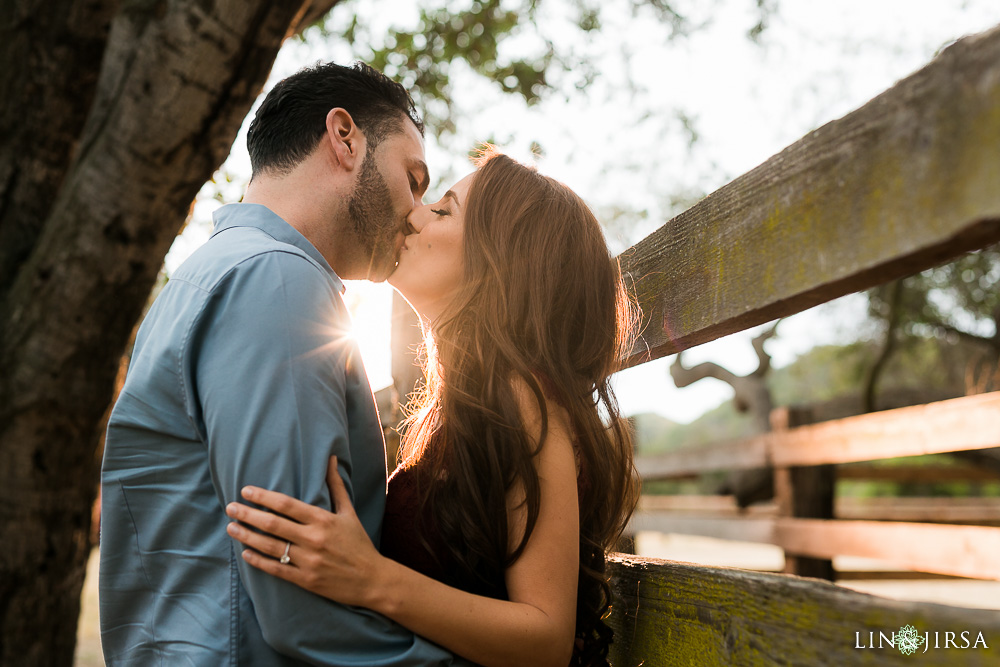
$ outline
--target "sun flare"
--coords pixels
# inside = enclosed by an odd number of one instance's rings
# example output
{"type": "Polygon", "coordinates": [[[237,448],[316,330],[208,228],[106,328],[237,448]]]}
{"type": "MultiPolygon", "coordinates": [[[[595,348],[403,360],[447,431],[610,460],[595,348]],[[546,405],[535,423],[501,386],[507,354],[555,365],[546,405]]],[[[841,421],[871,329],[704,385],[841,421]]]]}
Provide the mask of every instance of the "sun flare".
{"type": "Polygon", "coordinates": [[[346,288],[344,299],[352,317],[353,326],[349,334],[358,343],[371,387],[376,391],[392,384],[391,363],[391,321],[393,289],[387,284],[383,283],[376,284],[363,281],[345,281],[346,288]]]}

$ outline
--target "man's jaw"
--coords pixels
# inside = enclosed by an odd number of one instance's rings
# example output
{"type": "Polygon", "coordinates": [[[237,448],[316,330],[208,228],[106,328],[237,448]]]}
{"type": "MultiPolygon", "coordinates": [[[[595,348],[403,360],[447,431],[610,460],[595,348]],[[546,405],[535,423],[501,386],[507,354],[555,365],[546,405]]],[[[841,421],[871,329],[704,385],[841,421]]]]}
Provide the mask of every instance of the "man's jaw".
{"type": "Polygon", "coordinates": [[[405,237],[400,233],[396,239],[377,241],[368,249],[368,256],[367,269],[364,280],[376,283],[384,282],[396,269],[403,244],[405,243],[405,237]]]}
{"type": "Polygon", "coordinates": [[[393,272],[398,267],[401,256],[403,251],[408,249],[406,242],[406,236],[401,234],[399,240],[396,244],[394,257],[393,272]]]}

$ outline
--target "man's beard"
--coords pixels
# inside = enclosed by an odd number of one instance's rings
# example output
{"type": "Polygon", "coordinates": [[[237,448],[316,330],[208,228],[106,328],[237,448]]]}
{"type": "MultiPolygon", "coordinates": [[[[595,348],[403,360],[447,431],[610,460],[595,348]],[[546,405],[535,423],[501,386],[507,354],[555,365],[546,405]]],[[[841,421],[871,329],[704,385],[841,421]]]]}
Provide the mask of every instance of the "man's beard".
{"type": "Polygon", "coordinates": [[[376,165],[370,147],[363,160],[357,183],[348,201],[348,212],[359,250],[364,252],[364,260],[368,262],[367,280],[383,281],[394,268],[396,247],[395,238],[400,226],[397,222],[391,206],[390,193],[384,178],[376,165]]]}

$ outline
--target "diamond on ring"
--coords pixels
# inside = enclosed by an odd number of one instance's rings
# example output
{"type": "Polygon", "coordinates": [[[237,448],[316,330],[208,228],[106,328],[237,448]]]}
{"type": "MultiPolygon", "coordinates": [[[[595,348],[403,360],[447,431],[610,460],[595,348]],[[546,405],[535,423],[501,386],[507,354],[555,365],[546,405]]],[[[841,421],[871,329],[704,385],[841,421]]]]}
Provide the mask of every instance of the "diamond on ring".
{"type": "Polygon", "coordinates": [[[279,560],[280,564],[286,565],[291,563],[291,559],[289,554],[291,543],[286,541],[286,546],[283,554],[279,560]]]}

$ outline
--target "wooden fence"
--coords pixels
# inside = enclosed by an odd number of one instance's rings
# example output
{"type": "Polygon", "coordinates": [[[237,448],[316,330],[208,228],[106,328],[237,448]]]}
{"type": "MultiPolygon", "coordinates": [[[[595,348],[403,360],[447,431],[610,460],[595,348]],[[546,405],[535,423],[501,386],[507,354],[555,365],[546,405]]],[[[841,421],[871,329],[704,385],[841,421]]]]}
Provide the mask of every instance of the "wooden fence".
{"type": "MultiPolygon", "coordinates": [[[[636,464],[644,480],[682,477],[710,471],[766,467],[774,468],[777,505],[772,516],[741,517],[733,512],[683,509],[649,498],[633,518],[632,529],[694,534],[778,545],[792,555],[828,559],[841,554],[886,560],[912,570],[976,578],[1000,579],[1000,528],[993,526],[948,525],[896,521],[811,518],[795,508],[796,499],[817,494],[817,485],[832,505],[833,491],[815,483],[815,473],[806,480],[803,488],[797,488],[795,473],[811,467],[925,454],[991,448],[1000,444],[1000,391],[767,433],[753,438],[720,445],[682,450],[654,458],[641,458],[636,464]]],[[[1000,523],[1000,504],[986,502],[965,508],[976,510],[977,522],[1000,523]]],[[[945,513],[925,506],[922,514],[945,522],[945,513]]],[[[817,471],[835,474],[830,467],[817,471]]]]}
{"type": "MultiPolygon", "coordinates": [[[[672,220],[621,256],[623,267],[636,290],[643,315],[643,332],[626,365],[643,363],[941,263],[1000,240],[1000,27],[951,45],[930,64],[849,115],[820,128],[672,220]]],[[[613,560],[613,665],[892,665],[914,660],[926,665],[996,665],[1000,660],[1000,612],[884,600],[808,578],[688,565],[622,555],[613,560]],[[928,635],[917,656],[907,656],[884,641],[907,624],[928,635]]],[[[809,517],[808,494],[815,490],[817,471],[829,481],[833,464],[859,475],[858,465],[881,458],[1000,447],[1000,394],[986,394],[806,426],[795,426],[746,440],[638,461],[644,479],[674,478],[708,471],[774,467],[777,508],[771,516],[715,517],[646,504],[634,519],[634,529],[698,533],[778,544],[795,558],[819,559],[848,554],[888,559],[910,569],[954,575],[1000,579],[1000,528],[989,525],[944,525],[925,522],[915,510],[907,521],[876,521],[865,518],[832,520],[809,517]]]]}

